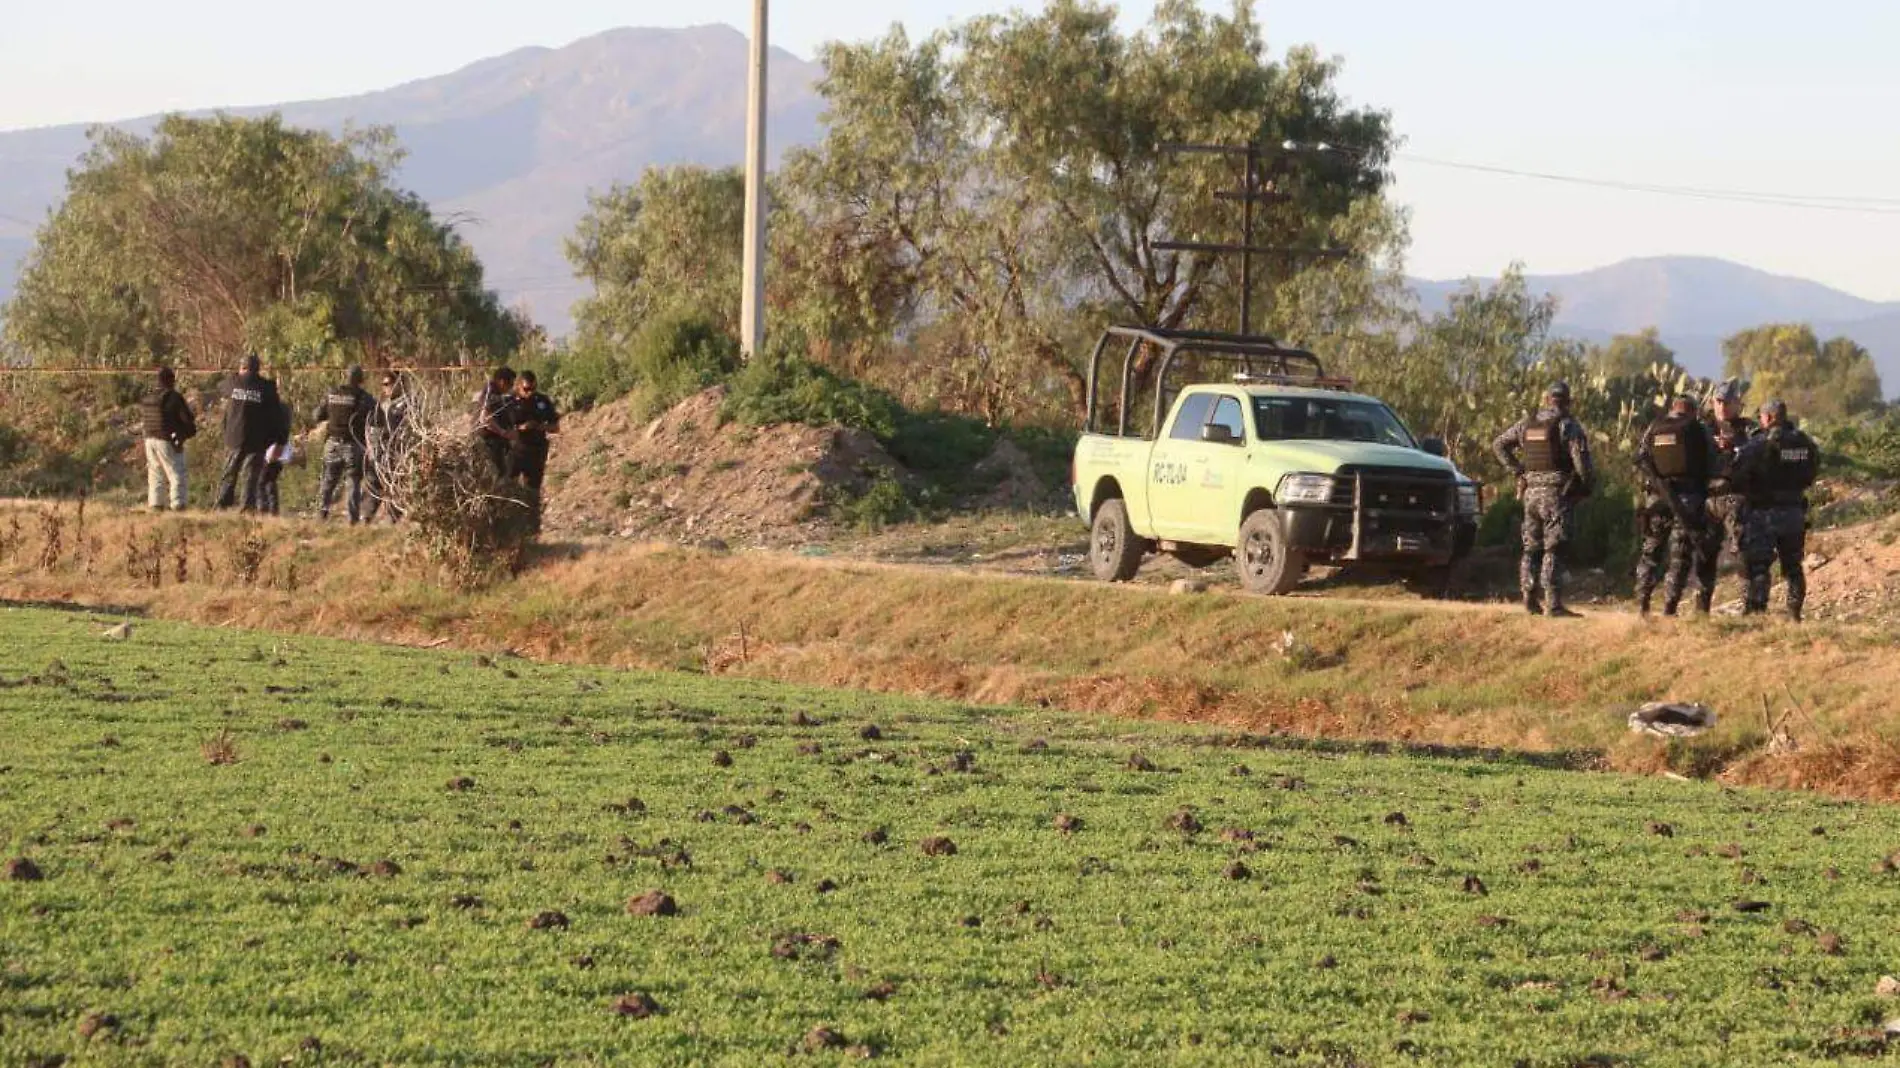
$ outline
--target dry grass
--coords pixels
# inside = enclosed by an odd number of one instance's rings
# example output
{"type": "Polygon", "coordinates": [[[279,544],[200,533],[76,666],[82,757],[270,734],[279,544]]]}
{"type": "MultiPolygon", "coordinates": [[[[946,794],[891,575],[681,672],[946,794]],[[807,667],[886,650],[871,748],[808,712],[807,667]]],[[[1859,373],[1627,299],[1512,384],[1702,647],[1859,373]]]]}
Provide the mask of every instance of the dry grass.
{"type": "MultiPolygon", "coordinates": [[[[296,564],[306,577],[299,591],[198,582],[153,587],[120,574],[83,575],[70,560],[48,573],[31,567],[32,551],[0,569],[0,590],[13,597],[127,604],[168,618],[420,644],[440,641],[561,661],[716,672],[988,703],[1020,703],[1133,718],[1218,723],[1241,731],[1339,739],[1571,752],[1607,767],[1688,774],[1888,800],[1900,800],[1900,724],[1891,695],[1900,683],[1900,654],[1887,631],[1846,626],[1716,621],[1646,622],[1611,612],[1568,624],[1533,620],[1501,607],[1209,595],[1186,597],[1079,582],[986,576],[761,554],[719,555],[614,542],[560,544],[534,550],[519,580],[464,593],[412,579],[390,580],[401,539],[390,530],[352,531],[282,522],[264,523],[268,574],[296,564]],[[1724,721],[1708,737],[1674,745],[1627,735],[1622,718],[1631,706],[1653,699],[1697,700],[1717,709],[1724,721]],[[1791,709],[1795,751],[1770,755],[1764,697],[1778,716],[1791,709]],[[1288,630],[1314,655],[1289,659],[1281,647],[1288,630]]],[[[227,544],[242,528],[236,521],[200,516],[157,519],[93,510],[92,528],[123,544],[127,525],[165,525],[165,539],[227,544]]]]}

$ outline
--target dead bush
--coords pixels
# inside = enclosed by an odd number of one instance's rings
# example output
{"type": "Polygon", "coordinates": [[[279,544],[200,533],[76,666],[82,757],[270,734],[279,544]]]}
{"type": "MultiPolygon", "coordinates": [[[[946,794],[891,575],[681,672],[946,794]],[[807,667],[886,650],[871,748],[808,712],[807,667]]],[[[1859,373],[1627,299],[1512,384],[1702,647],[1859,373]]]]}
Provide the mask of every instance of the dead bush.
{"type": "Polygon", "coordinates": [[[227,727],[203,742],[200,748],[201,754],[208,763],[214,765],[227,765],[237,763],[239,756],[235,738],[227,727]]]}

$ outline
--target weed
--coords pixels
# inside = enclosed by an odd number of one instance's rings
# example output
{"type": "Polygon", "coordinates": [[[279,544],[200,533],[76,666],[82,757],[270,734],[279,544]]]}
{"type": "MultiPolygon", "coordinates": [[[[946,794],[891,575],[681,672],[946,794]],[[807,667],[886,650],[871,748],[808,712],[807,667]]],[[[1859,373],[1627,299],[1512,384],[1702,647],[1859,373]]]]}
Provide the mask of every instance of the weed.
{"type": "Polygon", "coordinates": [[[63,538],[65,522],[56,507],[49,506],[41,510],[39,518],[42,544],[38,562],[39,569],[44,572],[51,572],[58,566],[63,552],[63,538]]]}
{"type": "Polygon", "coordinates": [[[269,552],[269,544],[259,526],[252,524],[247,526],[240,537],[232,543],[230,550],[231,572],[244,586],[255,586],[269,552]]]}
{"type": "Polygon", "coordinates": [[[236,763],[239,758],[236,740],[227,727],[210,738],[203,741],[200,746],[200,752],[205,761],[213,765],[228,765],[236,763]]]}

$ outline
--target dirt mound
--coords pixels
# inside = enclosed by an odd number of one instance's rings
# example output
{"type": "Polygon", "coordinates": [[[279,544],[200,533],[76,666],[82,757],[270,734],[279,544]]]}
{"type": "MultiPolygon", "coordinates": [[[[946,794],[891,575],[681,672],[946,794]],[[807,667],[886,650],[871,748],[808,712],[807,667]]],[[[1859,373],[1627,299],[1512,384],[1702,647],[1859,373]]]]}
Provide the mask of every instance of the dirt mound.
{"type": "Polygon", "coordinates": [[[1900,622],[1900,517],[1891,517],[1832,530],[1814,532],[1809,536],[1807,568],[1809,611],[1817,617],[1851,622],[1884,623],[1900,622]]]}
{"type": "Polygon", "coordinates": [[[602,535],[695,542],[718,540],[734,545],[786,546],[806,542],[827,532],[826,509],[834,499],[861,495],[881,478],[905,479],[905,474],[872,435],[858,430],[787,425],[756,428],[722,421],[723,386],[693,395],[652,421],[637,419],[635,407],[626,399],[566,418],[550,461],[545,528],[554,535],[602,535]]]}

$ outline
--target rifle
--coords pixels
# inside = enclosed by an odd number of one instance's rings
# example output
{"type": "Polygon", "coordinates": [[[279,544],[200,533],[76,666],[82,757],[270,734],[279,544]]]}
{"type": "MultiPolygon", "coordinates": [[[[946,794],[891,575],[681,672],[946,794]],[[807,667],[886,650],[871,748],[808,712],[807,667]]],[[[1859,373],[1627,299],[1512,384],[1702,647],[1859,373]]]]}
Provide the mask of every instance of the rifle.
{"type": "Polygon", "coordinates": [[[1686,530],[1699,529],[1701,525],[1692,521],[1655,466],[1654,459],[1646,455],[1641,455],[1636,462],[1639,473],[1643,475],[1650,490],[1664,501],[1678,523],[1686,530]]]}

